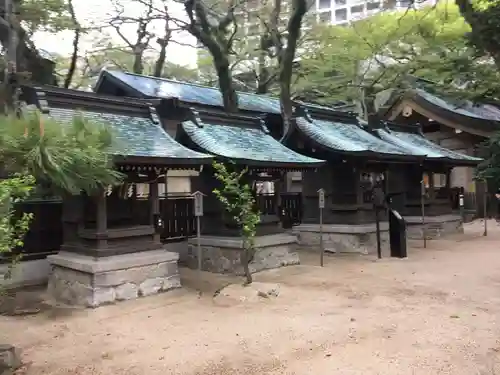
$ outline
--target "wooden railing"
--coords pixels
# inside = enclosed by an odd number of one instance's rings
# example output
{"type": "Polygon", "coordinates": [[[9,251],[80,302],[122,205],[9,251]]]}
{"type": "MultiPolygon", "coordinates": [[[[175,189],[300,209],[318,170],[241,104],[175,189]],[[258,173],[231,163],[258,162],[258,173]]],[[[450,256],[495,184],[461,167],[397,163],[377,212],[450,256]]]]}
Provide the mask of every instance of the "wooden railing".
{"type": "Polygon", "coordinates": [[[256,204],[257,208],[262,215],[271,215],[276,214],[277,210],[276,209],[276,200],[274,194],[259,194],[255,197],[256,199],[256,204]]]}
{"type": "MultiPolygon", "coordinates": [[[[284,227],[288,227],[300,224],[302,219],[302,197],[300,193],[281,193],[281,217],[284,227]]],[[[274,194],[259,194],[256,198],[257,207],[261,214],[268,215],[277,214],[276,203],[276,199],[274,194]]]]}
{"type": "Polygon", "coordinates": [[[462,192],[464,199],[464,211],[469,214],[472,214],[474,217],[483,218],[486,216],[491,217],[496,217],[499,213],[498,206],[498,202],[493,194],[488,194],[486,197],[486,214],[484,208],[485,204],[483,195],[476,192],[465,192],[463,188],[451,188],[451,196],[452,208],[457,211],[460,209],[459,202],[459,197],[462,192]]]}
{"type": "Polygon", "coordinates": [[[192,196],[187,195],[185,196],[173,196],[166,198],[160,200],[160,212],[162,219],[164,222],[164,228],[161,234],[162,241],[167,241],[178,240],[194,236],[196,235],[196,218],[194,215],[194,200],[192,196]]]}
{"type": "MultiPolygon", "coordinates": [[[[47,201],[47,200],[24,202],[18,206],[18,213],[29,212],[34,214],[34,218],[31,224],[30,229],[25,238],[23,248],[18,250],[22,252],[24,260],[42,259],[51,254],[57,253],[63,242],[62,204],[60,200],[47,201]]],[[[164,228],[161,234],[162,241],[170,241],[181,240],[196,235],[196,219],[194,215],[194,201],[191,195],[179,195],[160,198],[160,213],[164,223],[164,228]]],[[[301,223],[302,215],[302,201],[300,193],[282,193],[282,219],[284,226],[296,225],[301,223]]],[[[265,214],[272,214],[276,212],[275,207],[276,202],[273,195],[260,195],[257,200],[260,211],[265,214]]],[[[149,202],[143,199],[136,201],[135,206],[138,211],[137,213],[144,225],[149,221],[146,217],[149,210],[149,202]]]]}
{"type": "Polygon", "coordinates": [[[302,212],[303,214],[302,205],[302,197],[300,193],[283,193],[281,196],[283,216],[282,219],[285,228],[289,222],[289,225],[299,225],[302,221],[302,212]]]}

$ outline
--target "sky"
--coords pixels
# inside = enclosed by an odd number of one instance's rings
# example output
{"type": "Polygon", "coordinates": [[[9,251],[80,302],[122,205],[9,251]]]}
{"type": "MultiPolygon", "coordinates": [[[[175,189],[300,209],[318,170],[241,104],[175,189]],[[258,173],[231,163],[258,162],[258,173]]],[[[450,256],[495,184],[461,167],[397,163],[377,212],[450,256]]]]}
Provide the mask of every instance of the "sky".
{"type": "MultiPolygon", "coordinates": [[[[92,23],[99,23],[99,21],[104,20],[113,12],[112,0],[74,0],[74,6],[79,22],[85,27],[92,23]]],[[[33,38],[37,47],[51,53],[63,55],[70,55],[72,51],[73,32],[62,32],[57,34],[41,33],[37,33],[33,38]]],[[[167,60],[171,62],[185,66],[196,67],[197,56],[195,48],[171,42],[167,49],[167,60]]],[[[120,0],[120,4],[127,4],[125,14],[136,15],[141,13],[143,6],[132,0],[120,0]]],[[[193,46],[196,42],[192,36],[185,34],[176,34],[173,39],[181,43],[193,46]]],[[[80,44],[80,53],[94,49],[93,44],[92,37],[85,37],[80,44]]],[[[173,15],[181,18],[185,15],[181,5],[173,3],[168,6],[173,15]]],[[[124,26],[123,32],[127,37],[135,34],[134,26],[126,28],[124,26]]],[[[113,40],[118,43],[122,43],[120,38],[116,35],[111,35],[113,40]]],[[[153,24],[152,22],[152,29],[162,27],[161,23],[153,24]]]]}

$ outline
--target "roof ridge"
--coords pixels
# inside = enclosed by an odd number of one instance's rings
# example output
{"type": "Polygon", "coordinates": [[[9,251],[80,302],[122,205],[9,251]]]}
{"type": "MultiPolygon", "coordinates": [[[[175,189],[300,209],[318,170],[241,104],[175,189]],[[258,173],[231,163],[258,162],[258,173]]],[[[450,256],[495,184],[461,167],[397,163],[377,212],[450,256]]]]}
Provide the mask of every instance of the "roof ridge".
{"type": "Polygon", "coordinates": [[[58,87],[57,86],[33,84],[23,84],[22,87],[33,90],[37,93],[43,92],[45,95],[53,97],[72,98],[76,98],[88,101],[88,102],[93,104],[97,103],[101,104],[103,103],[122,104],[131,105],[135,107],[142,107],[146,108],[156,104],[160,100],[152,98],[145,99],[137,98],[122,97],[97,93],[92,91],[87,91],[70,88],[58,87]]]}
{"type": "MultiPolygon", "coordinates": [[[[216,87],[213,87],[197,83],[194,83],[161,77],[155,77],[153,76],[124,71],[117,69],[106,69],[105,71],[110,73],[117,72],[132,76],[157,80],[166,82],[179,84],[189,86],[202,88],[214,90],[221,93],[220,89],[216,87]]],[[[275,100],[279,100],[279,98],[265,94],[259,94],[240,91],[236,91],[237,94],[241,94],[245,95],[254,96],[262,98],[266,98],[275,100]]]]}

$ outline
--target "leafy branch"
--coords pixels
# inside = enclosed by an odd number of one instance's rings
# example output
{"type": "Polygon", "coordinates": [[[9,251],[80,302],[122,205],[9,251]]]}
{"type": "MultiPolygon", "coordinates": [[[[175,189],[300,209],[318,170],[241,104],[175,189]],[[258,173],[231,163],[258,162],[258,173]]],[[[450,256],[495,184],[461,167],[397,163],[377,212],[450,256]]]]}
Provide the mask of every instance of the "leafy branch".
{"type": "Polygon", "coordinates": [[[21,248],[24,244],[24,238],[29,229],[30,224],[33,218],[33,213],[22,213],[20,217],[15,211],[15,205],[20,203],[27,199],[35,186],[35,180],[33,176],[17,174],[9,178],[0,180],[0,259],[5,259],[9,260],[7,272],[3,276],[5,280],[11,278],[14,267],[20,260],[22,255],[14,250],[21,248]]]}
{"type": "Polygon", "coordinates": [[[71,194],[78,194],[82,191],[92,193],[100,187],[117,184],[124,178],[122,174],[113,169],[112,161],[109,157],[110,148],[115,147],[110,130],[105,127],[87,121],[81,117],[75,117],[71,123],[62,125],[58,122],[48,118],[43,118],[40,114],[35,112],[20,118],[13,116],[0,116],[0,158],[5,173],[17,173],[25,171],[34,176],[37,181],[49,181],[54,187],[71,194]]]}
{"type": "Polygon", "coordinates": [[[222,184],[221,190],[215,188],[213,192],[223,205],[225,209],[232,217],[238,226],[243,240],[243,255],[241,260],[244,270],[246,278],[246,284],[252,283],[252,276],[249,267],[249,262],[255,250],[255,239],[257,226],[260,221],[260,214],[256,209],[256,204],[252,189],[250,185],[244,182],[245,177],[249,169],[246,168],[241,171],[233,170],[229,170],[227,166],[222,163],[214,162],[213,167],[215,171],[215,176],[222,184]]]}

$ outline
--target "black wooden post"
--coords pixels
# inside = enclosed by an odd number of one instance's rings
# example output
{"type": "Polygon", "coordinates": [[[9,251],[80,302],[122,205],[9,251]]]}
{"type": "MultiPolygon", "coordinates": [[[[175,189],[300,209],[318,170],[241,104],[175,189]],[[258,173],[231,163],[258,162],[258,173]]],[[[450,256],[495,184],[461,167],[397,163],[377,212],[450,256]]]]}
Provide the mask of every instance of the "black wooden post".
{"type": "Polygon", "coordinates": [[[99,190],[95,197],[96,211],[96,229],[99,236],[97,242],[97,247],[100,249],[105,249],[107,246],[107,239],[103,237],[106,234],[108,225],[107,224],[107,207],[106,194],[104,190],[99,190]]]}
{"type": "Polygon", "coordinates": [[[484,223],[484,227],[483,236],[487,236],[488,231],[487,226],[488,217],[487,214],[487,207],[488,191],[488,187],[487,182],[485,179],[483,182],[483,199],[484,223]]]}
{"type": "Polygon", "coordinates": [[[375,208],[376,227],[377,247],[377,253],[378,259],[381,259],[382,258],[381,249],[381,243],[380,224],[379,209],[377,205],[375,208]]]}
{"type": "Polygon", "coordinates": [[[163,220],[161,217],[159,207],[158,181],[156,180],[149,184],[149,192],[150,214],[150,218],[155,229],[154,238],[154,242],[160,242],[160,233],[164,225],[163,220]]]}
{"type": "Polygon", "coordinates": [[[385,197],[384,199],[384,194],[383,190],[381,186],[375,186],[372,191],[372,196],[375,214],[376,229],[377,245],[377,251],[378,259],[382,258],[381,244],[380,221],[380,209],[383,208],[385,197]]]}

